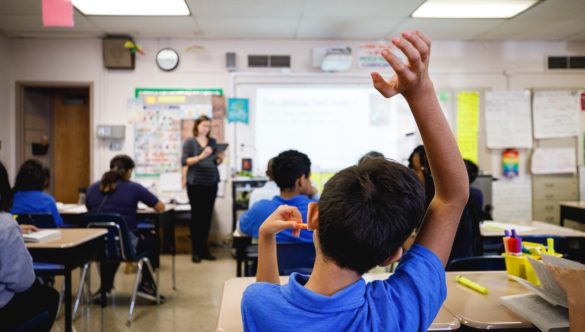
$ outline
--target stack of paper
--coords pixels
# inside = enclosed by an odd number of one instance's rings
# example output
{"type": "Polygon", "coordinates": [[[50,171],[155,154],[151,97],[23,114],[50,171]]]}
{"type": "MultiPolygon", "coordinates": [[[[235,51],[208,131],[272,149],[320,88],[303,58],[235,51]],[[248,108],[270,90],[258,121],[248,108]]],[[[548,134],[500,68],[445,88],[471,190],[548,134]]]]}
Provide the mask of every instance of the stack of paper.
{"type": "Polygon", "coordinates": [[[47,229],[45,230],[41,230],[36,232],[32,232],[27,234],[23,234],[24,241],[34,243],[47,241],[52,239],[56,239],[61,237],[61,233],[59,230],[51,229],[47,229]]]}
{"type": "Polygon", "coordinates": [[[506,307],[525,319],[531,322],[542,331],[569,331],[569,317],[567,307],[567,296],[556,280],[554,274],[547,269],[545,264],[566,268],[579,269],[585,269],[585,265],[565,259],[543,254],[542,257],[542,262],[528,258],[538,277],[542,287],[539,287],[521,278],[511,277],[512,278],[535,292],[535,294],[527,294],[501,297],[500,301],[506,307]]]}

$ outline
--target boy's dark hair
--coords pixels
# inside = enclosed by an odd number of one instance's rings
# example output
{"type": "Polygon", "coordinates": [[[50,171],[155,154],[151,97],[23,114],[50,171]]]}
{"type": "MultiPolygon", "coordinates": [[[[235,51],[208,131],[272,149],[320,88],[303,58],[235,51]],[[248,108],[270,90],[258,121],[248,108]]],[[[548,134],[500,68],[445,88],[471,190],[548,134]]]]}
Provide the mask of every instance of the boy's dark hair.
{"type": "Polygon", "coordinates": [[[134,161],[130,157],[126,155],[117,155],[111,160],[110,165],[110,170],[104,173],[100,185],[100,192],[104,194],[110,193],[116,190],[118,180],[124,180],[128,172],[134,169],[135,165],[134,161]]]}
{"type": "Polygon", "coordinates": [[[311,162],[306,154],[293,150],[288,150],[280,153],[278,156],[274,158],[272,166],[272,174],[275,182],[281,190],[287,189],[291,189],[295,187],[295,181],[304,174],[307,178],[310,176],[311,168],[311,162]]]}
{"type": "Polygon", "coordinates": [[[385,158],[385,156],[381,153],[377,151],[369,151],[369,152],[365,154],[359,159],[358,164],[359,164],[368,159],[373,158],[385,158]]]}
{"type": "Polygon", "coordinates": [[[319,226],[318,231],[320,247],[325,257],[340,267],[347,268],[362,274],[382,263],[394,253],[410,235],[425,213],[425,195],[421,183],[412,171],[398,163],[381,158],[370,158],[357,165],[344,169],[331,178],[325,185],[319,204],[319,226]]]}
{"type": "Polygon", "coordinates": [[[471,161],[467,159],[462,160],[464,161],[467,170],[469,182],[470,185],[477,177],[479,172],[479,168],[478,165],[471,161]]]}
{"type": "Polygon", "coordinates": [[[10,185],[7,171],[5,167],[1,161],[0,163],[0,211],[8,212],[12,206],[13,198],[13,194],[10,185]]]}
{"type": "Polygon", "coordinates": [[[23,191],[42,191],[48,187],[50,179],[50,170],[40,162],[34,159],[29,159],[22,164],[18,172],[13,190],[14,192],[23,191]]]}

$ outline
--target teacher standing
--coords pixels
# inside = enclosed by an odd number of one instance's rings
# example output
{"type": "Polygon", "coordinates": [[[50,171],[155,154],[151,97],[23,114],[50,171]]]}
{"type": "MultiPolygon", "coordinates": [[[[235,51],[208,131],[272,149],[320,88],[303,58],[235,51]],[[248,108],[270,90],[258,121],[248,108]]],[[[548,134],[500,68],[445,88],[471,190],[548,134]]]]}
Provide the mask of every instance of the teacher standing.
{"type": "Polygon", "coordinates": [[[195,122],[193,130],[193,137],[186,139],[183,145],[181,159],[183,188],[186,186],[191,208],[191,215],[190,232],[192,248],[192,262],[199,263],[202,259],[211,260],[217,259],[209,252],[208,243],[210,225],[218,188],[219,176],[217,165],[221,163],[222,159],[216,152],[217,143],[214,138],[210,138],[211,124],[211,119],[206,116],[200,116],[195,122]]]}

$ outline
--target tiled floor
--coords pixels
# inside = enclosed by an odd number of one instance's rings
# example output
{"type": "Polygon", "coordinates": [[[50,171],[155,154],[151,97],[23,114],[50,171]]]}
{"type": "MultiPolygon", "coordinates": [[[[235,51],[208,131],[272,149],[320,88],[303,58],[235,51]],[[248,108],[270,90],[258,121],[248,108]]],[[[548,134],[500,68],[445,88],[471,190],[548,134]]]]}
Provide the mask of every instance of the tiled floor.
{"type": "MultiPolygon", "coordinates": [[[[217,262],[204,261],[199,264],[193,264],[190,260],[190,255],[176,255],[176,271],[177,291],[172,291],[171,266],[171,256],[165,255],[161,257],[161,268],[160,273],[161,293],[167,298],[166,302],[157,306],[139,298],[134,314],[134,320],[130,327],[126,327],[126,322],[134,274],[125,274],[123,264],[118,271],[113,298],[108,302],[108,306],[104,311],[104,331],[215,331],[224,281],[235,276],[236,264],[228,249],[213,248],[213,252],[218,258],[217,262]]],[[[101,331],[101,311],[99,305],[83,306],[81,314],[74,323],[75,331],[101,331]]],[[[97,275],[97,269],[94,264],[92,271],[92,291],[95,292],[99,286],[99,279],[97,275]]],[[[53,327],[52,332],[64,331],[64,320],[62,314],[53,327]]],[[[79,272],[74,271],[74,292],[77,288],[79,272]]],[[[56,286],[59,290],[62,280],[58,278],[56,286]]]]}

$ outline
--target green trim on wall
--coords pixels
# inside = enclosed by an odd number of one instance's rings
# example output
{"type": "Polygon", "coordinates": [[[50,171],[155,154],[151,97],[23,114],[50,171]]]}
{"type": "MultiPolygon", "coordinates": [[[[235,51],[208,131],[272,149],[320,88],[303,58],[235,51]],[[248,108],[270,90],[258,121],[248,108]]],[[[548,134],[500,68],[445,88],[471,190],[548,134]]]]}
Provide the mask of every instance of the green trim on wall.
{"type": "Polygon", "coordinates": [[[157,94],[155,93],[166,92],[205,92],[221,96],[223,95],[223,89],[196,89],[174,88],[135,88],[135,97],[138,97],[143,94],[150,93],[157,94]]]}

